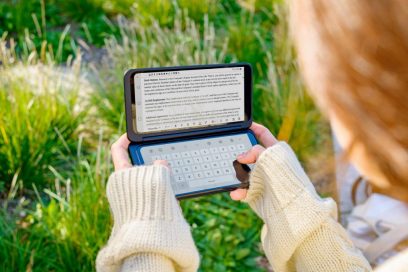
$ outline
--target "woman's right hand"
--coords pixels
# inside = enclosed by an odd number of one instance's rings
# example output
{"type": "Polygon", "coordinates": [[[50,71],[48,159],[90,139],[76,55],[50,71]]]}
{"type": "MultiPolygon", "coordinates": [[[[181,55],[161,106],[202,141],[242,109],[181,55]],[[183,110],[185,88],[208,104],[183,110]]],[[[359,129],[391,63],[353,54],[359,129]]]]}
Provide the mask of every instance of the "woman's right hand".
{"type": "MultiPolygon", "coordinates": [[[[257,123],[253,122],[250,128],[254,133],[258,141],[262,144],[253,146],[250,150],[241,154],[237,156],[237,161],[243,164],[251,164],[255,163],[264,150],[278,142],[272,133],[264,126],[257,123]]],[[[234,200],[240,200],[245,199],[247,193],[247,189],[237,189],[230,192],[230,197],[234,200]]]]}

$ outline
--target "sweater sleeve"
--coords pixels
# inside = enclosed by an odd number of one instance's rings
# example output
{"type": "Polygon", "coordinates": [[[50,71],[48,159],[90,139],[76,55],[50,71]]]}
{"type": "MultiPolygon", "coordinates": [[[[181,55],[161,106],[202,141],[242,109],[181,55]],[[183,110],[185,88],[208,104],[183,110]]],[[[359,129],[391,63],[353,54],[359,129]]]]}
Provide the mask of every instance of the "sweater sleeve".
{"type": "Polygon", "coordinates": [[[107,186],[107,196],[113,217],[114,223],[110,238],[106,246],[100,250],[97,257],[96,264],[97,271],[183,271],[187,272],[198,270],[199,256],[190,232],[189,226],[183,217],[179,206],[171,187],[169,169],[160,165],[135,167],[115,172],[110,176],[107,186]]]}
{"type": "Polygon", "coordinates": [[[265,223],[261,236],[263,248],[268,259],[275,271],[371,271],[370,266],[359,250],[355,248],[347,236],[345,231],[337,222],[337,210],[335,202],[331,198],[323,199],[319,197],[309,179],[305,173],[291,148],[285,142],[279,142],[262,153],[258,160],[250,178],[250,186],[245,200],[265,223]]]}

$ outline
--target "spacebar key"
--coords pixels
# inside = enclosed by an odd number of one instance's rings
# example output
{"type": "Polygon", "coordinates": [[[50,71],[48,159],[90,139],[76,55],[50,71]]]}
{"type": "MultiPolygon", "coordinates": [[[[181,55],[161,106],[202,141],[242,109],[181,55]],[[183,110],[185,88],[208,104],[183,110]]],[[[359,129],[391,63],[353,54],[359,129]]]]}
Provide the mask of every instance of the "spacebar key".
{"type": "Polygon", "coordinates": [[[218,184],[231,183],[237,180],[231,175],[222,175],[224,176],[209,177],[211,178],[193,180],[189,183],[190,187],[196,187],[207,186],[213,184],[218,184]]]}

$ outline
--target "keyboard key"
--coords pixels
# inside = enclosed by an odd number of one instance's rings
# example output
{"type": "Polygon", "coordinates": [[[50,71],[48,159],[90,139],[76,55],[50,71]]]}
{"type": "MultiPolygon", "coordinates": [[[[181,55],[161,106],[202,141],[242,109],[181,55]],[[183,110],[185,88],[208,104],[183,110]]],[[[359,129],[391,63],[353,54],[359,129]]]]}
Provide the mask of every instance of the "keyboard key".
{"type": "Polygon", "coordinates": [[[183,161],[181,160],[176,160],[175,162],[174,160],[174,165],[177,166],[182,166],[183,165],[183,161]]]}
{"type": "Polygon", "coordinates": [[[235,151],[236,149],[237,148],[233,145],[229,145],[231,146],[228,146],[229,151],[235,151]]]}
{"type": "Polygon", "coordinates": [[[183,158],[187,158],[190,157],[190,153],[185,151],[186,152],[182,152],[181,154],[183,158]]]}
{"type": "Polygon", "coordinates": [[[203,161],[204,160],[200,157],[194,157],[194,162],[197,163],[202,163],[203,161]]]}
{"type": "Polygon", "coordinates": [[[210,154],[210,151],[207,149],[201,149],[200,152],[202,155],[206,155],[210,154]]]}
{"type": "Polygon", "coordinates": [[[219,153],[218,148],[214,148],[216,147],[210,149],[211,154],[214,154],[219,153]]]}
{"type": "Polygon", "coordinates": [[[207,186],[213,184],[218,184],[222,186],[222,185],[226,183],[231,184],[232,180],[233,182],[231,175],[223,175],[219,176],[213,177],[208,177],[203,179],[199,179],[195,180],[189,184],[191,188],[192,187],[198,187],[207,186]]]}
{"type": "Polygon", "coordinates": [[[208,170],[206,169],[210,169],[210,164],[208,163],[204,163],[203,165],[202,163],[202,167],[201,165],[202,169],[208,170]]]}
{"type": "Polygon", "coordinates": [[[193,159],[191,158],[187,158],[183,160],[186,165],[190,165],[193,164],[193,159]]]}
{"type": "Polygon", "coordinates": [[[176,175],[175,178],[175,179],[177,182],[181,182],[184,181],[184,177],[180,175],[176,175]]]}
{"type": "Polygon", "coordinates": [[[212,162],[211,165],[212,168],[218,168],[219,167],[219,163],[217,162],[212,162]]]}
{"type": "Polygon", "coordinates": [[[233,173],[231,169],[229,168],[224,168],[223,170],[224,174],[232,174],[233,173]]]}
{"type": "Polygon", "coordinates": [[[176,168],[173,168],[171,169],[173,173],[177,175],[177,174],[181,174],[181,172],[182,172],[180,168],[174,167],[176,168]]]}
{"type": "Polygon", "coordinates": [[[203,161],[206,162],[211,162],[212,160],[210,156],[203,156],[203,161]]]}
{"type": "Polygon", "coordinates": [[[163,159],[169,161],[167,160],[171,160],[171,155],[169,154],[165,154],[161,157],[163,157],[163,159]]]}
{"type": "Polygon", "coordinates": [[[210,170],[208,170],[204,172],[205,177],[212,177],[213,176],[213,172],[210,170]]]}
{"type": "Polygon", "coordinates": [[[218,169],[214,170],[214,175],[219,176],[217,175],[222,175],[223,174],[221,169],[218,169]]]}
{"type": "Polygon", "coordinates": [[[192,168],[193,171],[197,171],[201,170],[201,167],[198,165],[193,165],[192,168]]]}
{"type": "Polygon", "coordinates": [[[244,144],[238,144],[237,147],[238,150],[245,150],[246,149],[244,144]]]}
{"type": "Polygon", "coordinates": [[[190,181],[194,179],[194,178],[193,174],[189,173],[188,173],[184,175],[186,176],[185,177],[186,181],[190,181]]]}
{"type": "Polygon", "coordinates": [[[213,156],[213,160],[217,161],[221,160],[221,158],[220,154],[214,154],[213,156]]]}
{"type": "Polygon", "coordinates": [[[223,153],[223,152],[227,152],[228,151],[227,147],[223,146],[221,146],[220,148],[219,146],[219,151],[223,153]]]}
{"type": "Polygon", "coordinates": [[[231,152],[231,156],[235,159],[238,155],[242,153],[243,152],[239,152],[233,151],[235,152],[231,152]]]}
{"type": "Polygon", "coordinates": [[[233,164],[232,163],[228,161],[221,161],[220,164],[221,167],[225,167],[224,168],[229,166],[233,164]]]}
{"type": "Polygon", "coordinates": [[[189,166],[186,166],[182,167],[182,172],[185,173],[190,173],[191,171],[191,167],[189,166]]]}
{"type": "Polygon", "coordinates": [[[197,178],[201,179],[202,177],[203,179],[204,175],[202,172],[196,172],[195,174],[194,172],[194,177],[197,178]]]}
{"type": "Polygon", "coordinates": [[[193,150],[192,152],[191,150],[191,155],[194,156],[199,156],[200,154],[201,153],[197,150],[193,150]]]}
{"type": "Polygon", "coordinates": [[[172,156],[173,159],[180,159],[181,157],[180,153],[173,153],[172,156]]]}
{"type": "Polygon", "coordinates": [[[224,159],[225,160],[230,158],[230,155],[227,153],[222,153],[221,155],[222,159],[224,159]]]}
{"type": "Polygon", "coordinates": [[[161,157],[157,155],[155,155],[151,157],[152,159],[152,161],[159,160],[161,159],[161,157]]]}

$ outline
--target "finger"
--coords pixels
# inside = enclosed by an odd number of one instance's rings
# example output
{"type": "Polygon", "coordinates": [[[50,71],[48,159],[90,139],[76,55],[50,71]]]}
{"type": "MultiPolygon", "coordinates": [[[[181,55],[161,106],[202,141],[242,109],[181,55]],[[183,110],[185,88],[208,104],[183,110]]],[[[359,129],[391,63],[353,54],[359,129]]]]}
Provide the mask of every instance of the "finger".
{"type": "Polygon", "coordinates": [[[230,195],[231,199],[236,200],[236,201],[241,200],[245,198],[247,193],[247,189],[242,189],[240,188],[230,192],[230,195]]]}
{"type": "Polygon", "coordinates": [[[252,122],[252,124],[250,128],[254,133],[257,138],[262,145],[267,148],[277,143],[277,139],[275,137],[266,127],[255,122],[252,122]]]}
{"type": "Polygon", "coordinates": [[[238,162],[242,163],[247,164],[255,163],[260,155],[265,149],[265,148],[259,145],[255,145],[248,151],[239,155],[238,156],[237,158],[238,162]]]}
{"type": "Polygon", "coordinates": [[[127,149],[130,143],[130,142],[127,136],[127,133],[123,133],[115,143],[117,143],[119,146],[124,148],[127,149]]]}
{"type": "Polygon", "coordinates": [[[153,163],[153,165],[162,165],[167,167],[168,169],[169,167],[168,162],[165,160],[155,160],[153,163]]]}
{"type": "Polygon", "coordinates": [[[112,144],[111,149],[112,158],[115,169],[115,170],[119,170],[132,167],[132,165],[130,162],[127,149],[130,143],[130,142],[127,138],[127,134],[123,134],[116,142],[112,144]]]}

